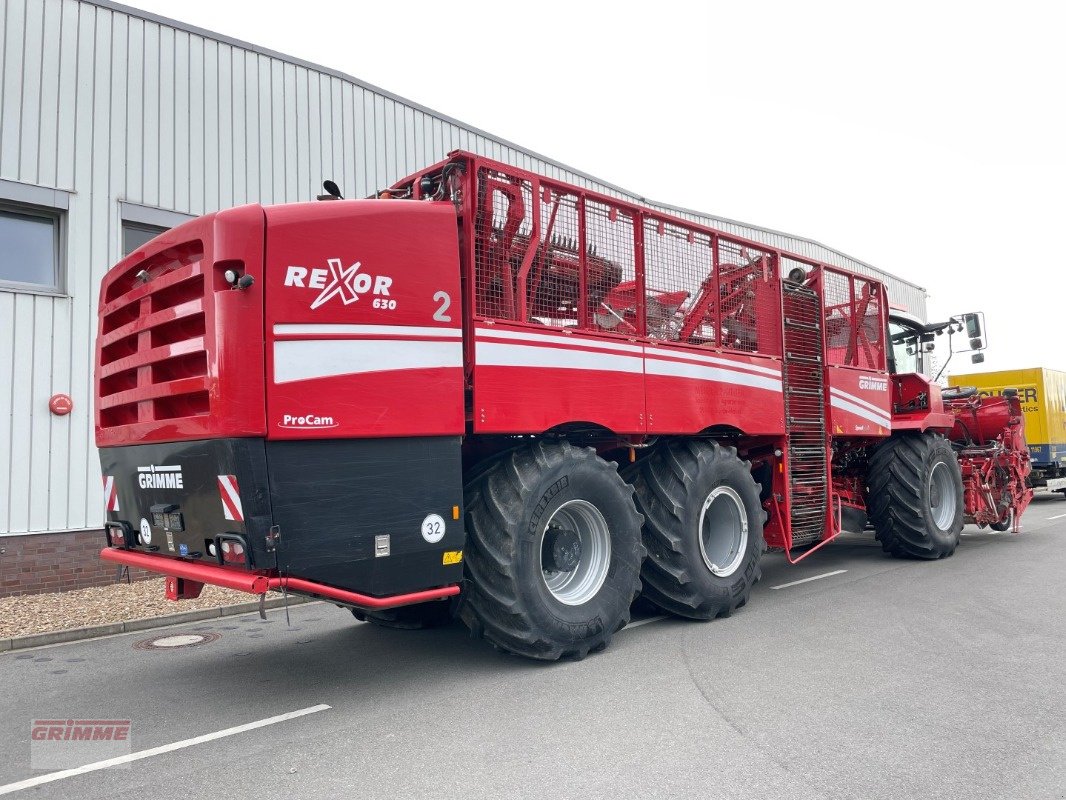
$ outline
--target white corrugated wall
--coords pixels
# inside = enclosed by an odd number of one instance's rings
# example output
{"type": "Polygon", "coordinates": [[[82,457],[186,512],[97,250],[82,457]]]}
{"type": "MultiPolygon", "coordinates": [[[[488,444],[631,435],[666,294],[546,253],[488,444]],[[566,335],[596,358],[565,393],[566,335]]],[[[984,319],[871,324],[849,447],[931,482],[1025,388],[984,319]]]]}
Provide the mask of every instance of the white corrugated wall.
{"type": "MultiPolygon", "coordinates": [[[[0,291],[0,533],[98,527],[102,520],[101,491],[92,428],[92,346],[97,288],[102,275],[121,255],[120,201],[193,214],[248,202],[278,203],[312,199],[324,177],[334,177],[349,196],[364,196],[460,147],[616,196],[637,199],[618,189],[343,75],[100,0],[1,0],[0,13],[0,179],[69,191],[65,253],[66,297],[0,291]],[[71,394],[75,405],[69,417],[52,416],[46,403],[57,391],[71,394]]],[[[683,216],[819,260],[886,277],[873,268],[814,242],[673,208],[683,216]]],[[[919,287],[888,277],[892,299],[924,315],[925,293],[919,287]]]]}

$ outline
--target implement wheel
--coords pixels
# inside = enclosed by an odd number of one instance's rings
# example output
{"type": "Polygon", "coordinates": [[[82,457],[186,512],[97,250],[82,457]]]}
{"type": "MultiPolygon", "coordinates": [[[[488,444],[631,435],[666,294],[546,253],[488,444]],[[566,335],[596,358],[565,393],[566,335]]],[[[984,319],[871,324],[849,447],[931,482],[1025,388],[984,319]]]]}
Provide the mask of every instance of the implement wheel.
{"type": "Polygon", "coordinates": [[[1008,510],[1005,519],[999,522],[993,523],[990,526],[992,530],[999,532],[1005,532],[1011,530],[1014,524],[1015,512],[1013,508],[1008,510]]]}
{"type": "Polygon", "coordinates": [[[867,479],[871,520],[884,550],[896,557],[935,559],[951,556],[959,544],[963,521],[964,504],[961,471],[956,457],[945,438],[933,434],[893,436],[876,449],[870,461],[867,479]]]}
{"type": "Polygon", "coordinates": [[[584,657],[589,652],[603,649],[630,618],[630,605],[640,590],[639,573],[643,552],[640,540],[641,519],[635,508],[632,489],[619,476],[615,465],[598,457],[592,449],[578,448],[565,441],[540,441],[503,456],[466,487],[467,543],[464,560],[469,588],[459,615],[472,631],[506,652],[543,660],[584,657]]]}
{"type": "Polygon", "coordinates": [[[750,465],[738,459],[735,448],[721,446],[709,440],[671,441],[638,464],[634,476],[638,506],[645,517],[644,540],[648,555],[642,570],[643,597],[665,611],[687,618],[705,620],[728,615],[746,603],[752,587],[761,575],[759,561],[766,547],[762,529],[766,517],[760,502],[760,489],[751,474],[750,465]]]}

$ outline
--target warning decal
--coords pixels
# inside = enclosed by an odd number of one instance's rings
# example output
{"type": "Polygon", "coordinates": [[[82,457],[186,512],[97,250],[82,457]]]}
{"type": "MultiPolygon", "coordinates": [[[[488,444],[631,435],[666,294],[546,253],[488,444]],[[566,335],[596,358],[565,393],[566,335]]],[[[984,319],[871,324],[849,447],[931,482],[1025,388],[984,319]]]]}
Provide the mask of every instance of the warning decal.
{"type": "Polygon", "coordinates": [[[225,519],[244,522],[243,510],[236,477],[232,475],[218,475],[219,491],[225,519]]]}

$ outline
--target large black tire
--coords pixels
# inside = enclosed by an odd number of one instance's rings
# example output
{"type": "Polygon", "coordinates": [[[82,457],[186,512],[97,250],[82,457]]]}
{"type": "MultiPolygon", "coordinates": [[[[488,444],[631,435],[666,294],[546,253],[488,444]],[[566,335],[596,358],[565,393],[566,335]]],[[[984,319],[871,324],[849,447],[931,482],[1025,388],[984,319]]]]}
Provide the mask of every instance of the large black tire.
{"type": "Polygon", "coordinates": [[[616,466],[598,457],[592,448],[578,448],[565,441],[540,441],[504,455],[466,486],[467,538],[464,561],[468,586],[459,614],[471,631],[506,652],[542,660],[575,659],[605,648],[614,634],[630,621],[630,605],[640,590],[639,574],[643,553],[640,537],[641,518],[634,504],[632,488],[619,477],[616,466]],[[602,582],[590,581],[585,599],[577,594],[564,604],[548,585],[548,578],[575,574],[597,560],[581,549],[576,567],[550,571],[552,555],[543,549],[567,524],[568,515],[588,514],[591,507],[601,516],[591,522],[610,543],[600,558],[602,582]]]}
{"type": "Polygon", "coordinates": [[[395,608],[375,611],[356,609],[351,610],[357,620],[368,622],[385,628],[405,630],[418,630],[446,626],[455,620],[456,603],[449,600],[433,601],[395,608]]]}
{"type": "Polygon", "coordinates": [[[958,546],[964,521],[963,484],[958,461],[949,443],[942,436],[905,434],[890,438],[876,449],[870,461],[867,482],[871,521],[884,551],[901,558],[937,559],[951,556],[958,546]],[[936,489],[945,484],[948,489],[936,489]]]}
{"type": "MultiPolygon", "coordinates": [[[[760,559],[766,548],[763,529],[766,516],[760,501],[760,486],[752,477],[750,465],[737,457],[735,448],[721,446],[712,441],[684,440],[666,443],[640,462],[632,473],[639,509],[645,518],[644,540],[648,555],[642,570],[643,596],[664,611],[683,617],[704,620],[727,616],[747,603],[752,586],[761,578],[760,559]],[[710,513],[704,521],[704,503],[714,495],[713,502],[726,503],[726,511],[737,513],[732,525],[746,525],[746,536],[728,549],[730,562],[736,565],[726,574],[715,574],[701,544],[704,536],[715,536],[710,513]],[[720,486],[732,492],[722,496],[720,486]]],[[[729,565],[722,563],[720,573],[729,565]]]]}

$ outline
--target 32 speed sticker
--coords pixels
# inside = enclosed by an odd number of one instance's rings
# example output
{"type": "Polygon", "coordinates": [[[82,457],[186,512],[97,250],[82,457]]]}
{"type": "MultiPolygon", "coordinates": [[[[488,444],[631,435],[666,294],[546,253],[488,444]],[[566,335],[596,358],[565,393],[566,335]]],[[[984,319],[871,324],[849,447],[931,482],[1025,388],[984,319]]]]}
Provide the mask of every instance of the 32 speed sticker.
{"type": "Polygon", "coordinates": [[[430,514],[425,517],[421,525],[421,536],[429,543],[434,544],[439,542],[445,536],[445,523],[443,518],[437,514],[430,514]]]}

